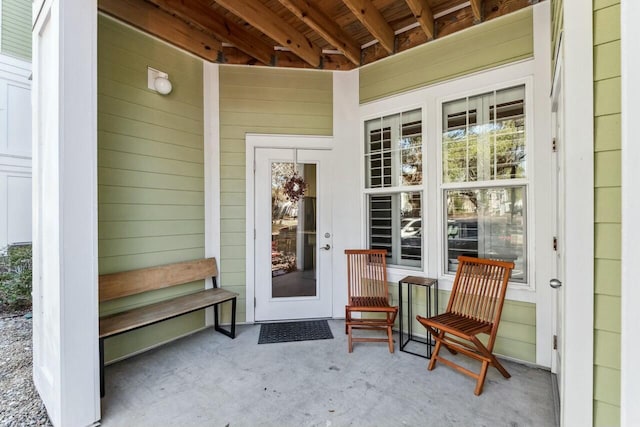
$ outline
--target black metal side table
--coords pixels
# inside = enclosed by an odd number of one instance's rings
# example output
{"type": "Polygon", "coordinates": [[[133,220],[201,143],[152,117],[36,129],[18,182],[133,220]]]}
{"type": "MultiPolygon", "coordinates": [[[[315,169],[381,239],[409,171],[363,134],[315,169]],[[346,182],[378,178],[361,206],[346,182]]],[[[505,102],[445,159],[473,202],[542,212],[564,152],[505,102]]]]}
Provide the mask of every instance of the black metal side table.
{"type": "Polygon", "coordinates": [[[412,285],[425,287],[426,299],[426,317],[432,316],[431,309],[431,302],[434,301],[434,310],[436,315],[438,311],[438,279],[414,276],[406,276],[398,282],[399,308],[400,346],[400,350],[412,354],[425,358],[431,358],[434,344],[429,332],[425,330],[427,338],[414,337],[412,327],[413,323],[412,304],[412,285]],[[403,284],[407,284],[407,299],[408,317],[407,319],[408,333],[405,334],[403,326],[404,317],[403,298],[403,284]],[[426,345],[426,354],[417,353],[404,348],[411,341],[426,345]]]}

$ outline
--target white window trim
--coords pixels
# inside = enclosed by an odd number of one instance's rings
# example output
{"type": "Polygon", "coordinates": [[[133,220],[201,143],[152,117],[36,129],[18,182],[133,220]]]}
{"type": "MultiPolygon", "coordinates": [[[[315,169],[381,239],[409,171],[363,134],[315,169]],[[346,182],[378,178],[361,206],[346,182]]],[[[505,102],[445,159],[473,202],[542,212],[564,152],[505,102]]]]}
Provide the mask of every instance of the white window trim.
{"type": "MultiPolygon", "coordinates": [[[[367,172],[365,167],[366,151],[364,142],[367,136],[365,130],[365,125],[367,121],[381,118],[405,112],[413,111],[417,109],[421,109],[422,131],[422,136],[423,140],[422,149],[422,158],[425,159],[426,153],[425,136],[426,110],[424,102],[418,102],[414,104],[398,105],[394,105],[392,109],[377,113],[372,112],[365,116],[361,115],[360,128],[360,173],[361,184],[360,193],[362,196],[361,204],[363,213],[361,227],[361,236],[363,236],[362,247],[369,247],[369,221],[368,196],[379,194],[394,194],[404,192],[421,192],[421,206],[423,223],[426,219],[425,206],[425,178],[424,159],[423,162],[423,171],[422,184],[418,185],[405,186],[397,186],[377,188],[367,188],[366,177],[367,172]]],[[[422,267],[404,266],[391,265],[388,270],[390,275],[396,270],[400,272],[397,280],[407,275],[425,271],[426,260],[428,259],[428,248],[425,241],[423,232],[422,245],[422,267]]]]}
{"type": "MultiPolygon", "coordinates": [[[[365,138],[364,123],[368,120],[422,107],[423,124],[423,141],[437,141],[430,144],[423,144],[423,159],[440,159],[439,147],[441,123],[440,100],[448,100],[492,90],[522,84],[526,84],[527,131],[528,175],[527,242],[529,279],[526,285],[515,283],[511,285],[507,293],[508,300],[536,303],[535,269],[537,265],[533,259],[536,240],[533,227],[535,220],[535,202],[532,187],[535,177],[533,162],[531,158],[535,153],[534,147],[534,117],[547,117],[540,112],[547,105],[539,105],[534,94],[534,75],[537,65],[535,59],[529,59],[471,74],[454,80],[436,84],[368,103],[360,105],[360,154],[361,206],[365,207],[367,192],[371,190],[365,188],[364,142],[365,138]]],[[[441,198],[440,187],[429,183],[440,183],[441,165],[436,161],[436,168],[423,166],[423,186],[406,186],[409,190],[423,192],[423,235],[425,236],[423,248],[423,268],[417,271],[422,274],[439,279],[439,289],[450,290],[452,286],[453,275],[442,275],[443,253],[439,248],[443,247],[442,227],[443,215],[440,208],[441,198]],[[438,199],[434,199],[429,191],[436,191],[438,199]]],[[[391,266],[388,270],[389,281],[395,282],[407,275],[416,274],[416,269],[391,266]]],[[[366,221],[362,221],[362,245],[368,245],[368,234],[366,221]]],[[[496,183],[496,185],[515,184],[517,180],[508,180],[508,183],[496,183]]]]}
{"type": "MultiPolygon", "coordinates": [[[[535,108],[533,88],[534,82],[533,76],[527,76],[497,83],[471,90],[455,93],[441,97],[436,100],[436,130],[437,138],[435,143],[437,152],[436,161],[437,178],[436,187],[437,222],[440,226],[436,237],[438,244],[436,253],[441,254],[438,258],[438,275],[439,283],[452,283],[455,275],[445,271],[444,260],[445,243],[443,233],[444,227],[443,190],[459,188],[487,188],[519,186],[524,186],[526,191],[526,234],[527,274],[526,283],[514,282],[509,283],[510,290],[535,291],[535,258],[533,254],[534,242],[533,235],[534,231],[535,211],[534,190],[535,184],[535,162],[534,149],[535,133],[534,126],[535,108]],[[442,163],[442,106],[447,102],[522,85],[525,85],[525,118],[526,140],[525,148],[527,165],[526,178],[454,183],[444,183],[442,179],[443,170],[442,163]]],[[[455,82],[450,83],[455,86],[455,82]]]]}

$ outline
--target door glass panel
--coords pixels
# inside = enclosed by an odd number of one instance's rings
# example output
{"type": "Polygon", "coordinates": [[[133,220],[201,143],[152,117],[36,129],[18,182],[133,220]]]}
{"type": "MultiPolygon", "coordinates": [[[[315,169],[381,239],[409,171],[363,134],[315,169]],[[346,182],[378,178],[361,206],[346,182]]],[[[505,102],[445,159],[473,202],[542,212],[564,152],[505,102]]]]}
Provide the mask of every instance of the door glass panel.
{"type": "Polygon", "coordinates": [[[271,298],[301,297],[317,296],[316,275],[316,186],[316,164],[299,164],[294,168],[294,163],[282,162],[273,162],[271,169],[271,198],[272,202],[271,241],[271,251],[272,269],[271,298]]]}

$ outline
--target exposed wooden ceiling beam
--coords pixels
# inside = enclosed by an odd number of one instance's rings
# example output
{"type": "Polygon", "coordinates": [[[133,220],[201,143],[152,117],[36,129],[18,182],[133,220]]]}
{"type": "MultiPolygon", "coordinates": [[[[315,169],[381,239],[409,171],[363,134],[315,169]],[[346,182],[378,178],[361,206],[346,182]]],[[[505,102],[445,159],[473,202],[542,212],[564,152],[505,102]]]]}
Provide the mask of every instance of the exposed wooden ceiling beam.
{"type": "Polygon", "coordinates": [[[388,53],[393,53],[394,49],[394,31],[381,14],[372,3],[371,0],[343,0],[343,2],[377,40],[388,53]]]}
{"type": "Polygon", "coordinates": [[[477,22],[481,22],[482,20],[482,0],[471,0],[470,2],[475,21],[477,22]]]}
{"type": "Polygon", "coordinates": [[[231,44],[261,62],[268,65],[272,63],[274,54],[273,47],[269,45],[259,38],[248,32],[239,25],[217,14],[205,4],[199,1],[191,1],[187,2],[179,0],[149,0],[168,12],[174,14],[184,20],[192,23],[214,34],[222,40],[231,44]]]}
{"type": "Polygon", "coordinates": [[[336,24],[335,21],[326,15],[307,0],[278,0],[282,4],[307,25],[318,33],[329,43],[345,55],[353,64],[360,65],[360,49],[355,40],[336,24]]]}
{"type": "Polygon", "coordinates": [[[427,36],[427,39],[433,39],[435,36],[435,25],[433,13],[429,4],[427,0],[405,0],[423,30],[427,36]]]}
{"type": "Polygon", "coordinates": [[[318,67],[321,62],[321,49],[310,41],[305,36],[283,20],[258,0],[216,0],[217,3],[255,27],[268,36],[293,52],[314,67],[318,67]]]}
{"type": "Polygon", "coordinates": [[[222,50],[221,42],[213,37],[166,13],[162,10],[150,4],[140,0],[99,0],[98,5],[99,10],[138,28],[161,39],[180,47],[198,56],[213,62],[217,61],[218,55],[222,50]]]}

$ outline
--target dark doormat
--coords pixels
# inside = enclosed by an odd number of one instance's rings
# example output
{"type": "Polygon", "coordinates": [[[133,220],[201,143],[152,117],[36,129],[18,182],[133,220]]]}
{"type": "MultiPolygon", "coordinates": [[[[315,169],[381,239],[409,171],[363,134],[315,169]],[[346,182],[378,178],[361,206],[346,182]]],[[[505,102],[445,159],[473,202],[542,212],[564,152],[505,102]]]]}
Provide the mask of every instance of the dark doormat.
{"type": "Polygon", "coordinates": [[[313,340],[334,339],[327,320],[316,320],[314,321],[306,321],[262,324],[258,344],[276,343],[285,342],[313,340]]]}

